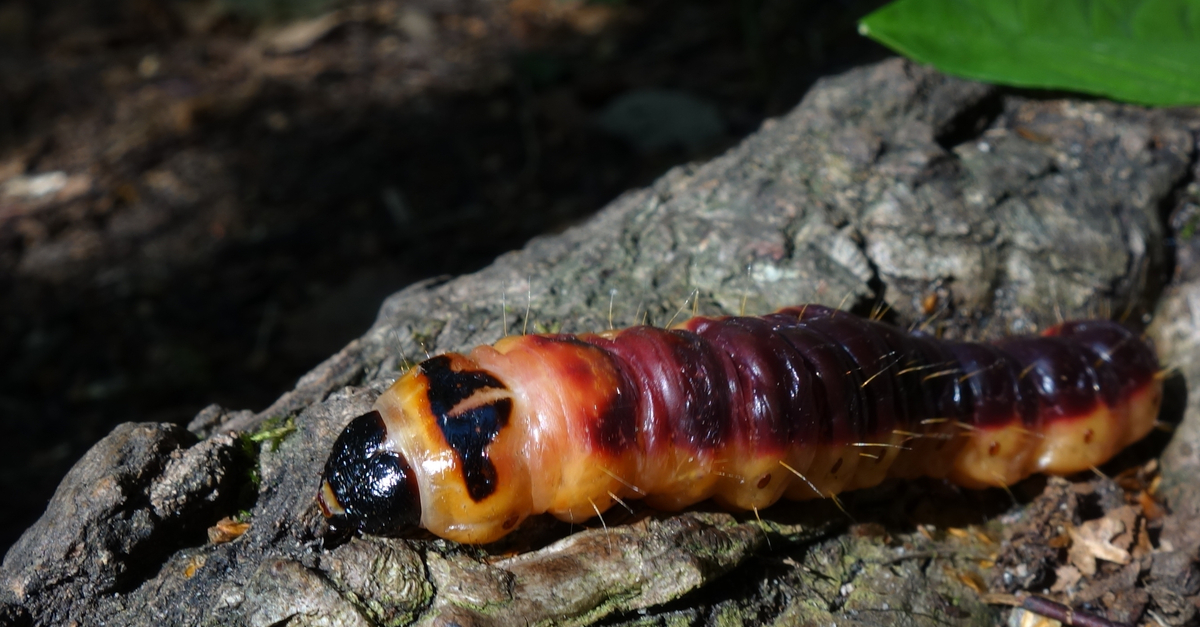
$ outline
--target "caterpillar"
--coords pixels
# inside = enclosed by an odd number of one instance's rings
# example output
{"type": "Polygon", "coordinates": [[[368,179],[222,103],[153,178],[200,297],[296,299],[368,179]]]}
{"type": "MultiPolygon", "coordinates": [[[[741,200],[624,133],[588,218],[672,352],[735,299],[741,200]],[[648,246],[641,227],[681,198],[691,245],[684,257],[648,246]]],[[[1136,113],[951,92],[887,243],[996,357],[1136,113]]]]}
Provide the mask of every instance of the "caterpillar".
{"type": "Polygon", "coordinates": [[[1010,485],[1034,473],[1069,474],[1099,465],[1152,430],[1163,397],[1156,354],[1145,341],[1118,323],[1098,320],[1064,322],[1035,337],[1014,337],[988,344],[946,341],[820,305],[790,307],[762,317],[696,317],[669,329],[641,326],[596,334],[512,336],[463,354],[439,354],[412,368],[379,397],[372,411],[352,420],[334,442],[316,499],[332,530],[396,536],[418,526],[459,543],[486,543],[500,539],[532,514],[547,513],[572,523],[592,518],[625,499],[642,499],[656,509],[677,510],[710,498],[729,510],[756,511],[782,499],[811,499],[876,485],[889,477],[940,477],[969,488],[1010,485]]]}

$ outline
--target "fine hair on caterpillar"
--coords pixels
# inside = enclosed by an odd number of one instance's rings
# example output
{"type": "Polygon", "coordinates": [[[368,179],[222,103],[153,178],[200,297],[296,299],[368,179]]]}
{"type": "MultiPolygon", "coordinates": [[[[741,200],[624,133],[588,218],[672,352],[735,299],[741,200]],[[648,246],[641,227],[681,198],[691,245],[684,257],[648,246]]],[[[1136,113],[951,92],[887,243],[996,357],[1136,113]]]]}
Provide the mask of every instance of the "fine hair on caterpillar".
{"type": "Polygon", "coordinates": [[[805,304],[764,316],[695,317],[667,328],[637,326],[598,333],[513,335],[466,353],[432,356],[408,371],[378,398],[372,411],[351,421],[333,445],[317,497],[333,529],[392,536],[417,527],[456,541],[481,544],[502,538],[530,515],[545,513],[577,523],[635,498],[661,510],[678,510],[709,498],[728,509],[756,512],[778,501],[832,497],[844,491],[877,485],[887,478],[935,477],[973,488],[1010,485],[1034,473],[1068,474],[1098,466],[1154,428],[1163,388],[1154,351],[1139,336],[1115,321],[1095,320],[1063,322],[1036,336],[1008,337],[989,344],[949,341],[823,306],[805,304]]]}

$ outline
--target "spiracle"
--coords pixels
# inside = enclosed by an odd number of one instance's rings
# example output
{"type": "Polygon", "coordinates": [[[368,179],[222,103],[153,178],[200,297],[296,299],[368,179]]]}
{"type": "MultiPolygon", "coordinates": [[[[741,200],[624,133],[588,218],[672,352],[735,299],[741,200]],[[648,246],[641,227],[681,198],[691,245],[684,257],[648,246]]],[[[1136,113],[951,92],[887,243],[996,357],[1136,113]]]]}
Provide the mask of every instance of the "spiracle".
{"type": "Polygon", "coordinates": [[[497,541],[531,515],[547,513],[574,523],[600,515],[615,503],[636,498],[662,510],[677,510],[707,499],[733,510],[760,510],[780,500],[821,498],[878,484],[888,477],[940,477],[970,488],[1009,485],[1035,473],[1069,474],[1099,465],[1152,430],[1163,398],[1158,362],[1152,347],[1117,322],[1098,320],[1065,322],[1032,337],[1011,337],[990,344],[947,341],[819,305],[791,307],[762,317],[696,317],[669,329],[641,326],[596,334],[512,336],[467,353],[434,356],[411,369],[379,397],[372,411],[351,421],[335,442],[325,470],[317,501],[334,529],[395,536],[418,526],[464,544],[497,541]]]}

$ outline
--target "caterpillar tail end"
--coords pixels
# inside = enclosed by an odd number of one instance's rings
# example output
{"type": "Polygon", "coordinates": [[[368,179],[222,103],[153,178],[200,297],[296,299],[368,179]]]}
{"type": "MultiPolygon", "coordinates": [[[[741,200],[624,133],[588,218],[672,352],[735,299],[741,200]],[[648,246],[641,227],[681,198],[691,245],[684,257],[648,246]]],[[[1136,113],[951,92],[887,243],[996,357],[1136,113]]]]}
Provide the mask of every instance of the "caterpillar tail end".
{"type": "Polygon", "coordinates": [[[950,473],[950,479],[959,485],[976,489],[1007,486],[1037,473],[1063,476],[1092,469],[1110,460],[1123,449],[1140,440],[1152,431],[1161,407],[1163,391],[1161,381],[1150,379],[1111,407],[1098,400],[1093,406],[1073,414],[1056,416],[1045,420],[1040,429],[1033,433],[1014,420],[1012,424],[975,429],[965,435],[965,441],[950,473]]]}
{"type": "Polygon", "coordinates": [[[326,464],[317,498],[317,502],[334,535],[343,536],[360,532],[376,535],[399,535],[419,526],[421,511],[420,498],[414,473],[404,456],[384,446],[386,439],[386,426],[379,411],[372,411],[353,420],[338,437],[326,464]]]}

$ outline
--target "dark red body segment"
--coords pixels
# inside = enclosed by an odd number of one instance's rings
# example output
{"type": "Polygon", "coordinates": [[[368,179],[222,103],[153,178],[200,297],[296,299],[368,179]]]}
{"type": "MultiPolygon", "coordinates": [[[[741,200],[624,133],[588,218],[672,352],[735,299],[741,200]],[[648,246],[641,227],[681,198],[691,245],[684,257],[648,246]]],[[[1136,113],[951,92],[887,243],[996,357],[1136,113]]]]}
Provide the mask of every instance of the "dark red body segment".
{"type": "Polygon", "coordinates": [[[784,447],[799,443],[835,444],[867,441],[873,434],[915,429],[922,420],[944,418],[982,429],[1018,422],[1031,427],[1043,422],[1080,415],[1101,402],[1111,407],[1152,379],[1159,368],[1153,350],[1134,334],[1113,321],[1071,322],[1053,329],[1051,337],[1023,337],[990,344],[941,341],[925,334],[907,334],[892,326],[821,306],[807,306],[760,317],[697,318],[674,330],[635,326],[609,337],[582,336],[582,340],[610,354],[626,382],[621,391],[620,427],[597,430],[598,435],[620,430],[622,438],[605,437],[604,446],[637,440],[627,435],[634,424],[653,426],[642,434],[649,453],[660,440],[708,451],[736,439],[755,442],[757,446],[784,447]]]}
{"type": "Polygon", "coordinates": [[[1105,377],[1102,390],[1112,404],[1150,382],[1158,371],[1158,363],[1155,354],[1138,336],[1122,326],[1108,321],[1088,320],[1067,322],[1050,329],[1046,335],[1066,339],[1079,350],[1084,351],[1093,367],[1105,377]]]}
{"type": "Polygon", "coordinates": [[[727,441],[731,427],[728,417],[731,410],[731,399],[727,388],[720,387],[722,382],[728,383],[724,357],[714,346],[692,333],[643,326],[626,329],[614,339],[582,335],[583,340],[605,351],[615,359],[625,383],[617,394],[632,399],[636,412],[629,416],[642,432],[646,450],[651,452],[663,445],[686,446],[701,450],[711,450],[727,441]]]}

